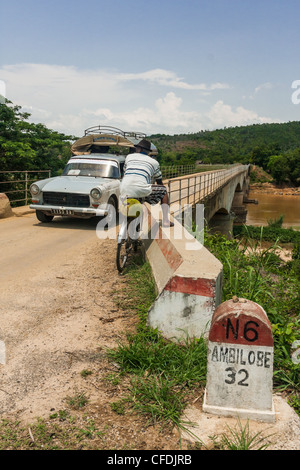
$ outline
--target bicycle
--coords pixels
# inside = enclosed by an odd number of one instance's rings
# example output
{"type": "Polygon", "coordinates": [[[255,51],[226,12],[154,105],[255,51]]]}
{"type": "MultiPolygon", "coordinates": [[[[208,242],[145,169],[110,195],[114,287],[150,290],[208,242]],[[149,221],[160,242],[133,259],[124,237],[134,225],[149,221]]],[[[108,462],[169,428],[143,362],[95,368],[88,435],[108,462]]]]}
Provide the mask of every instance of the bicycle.
{"type": "Polygon", "coordinates": [[[139,235],[142,224],[143,212],[142,199],[126,198],[122,199],[121,198],[120,211],[121,224],[117,240],[117,244],[116,263],[119,273],[122,273],[128,260],[130,254],[132,250],[136,253],[139,243],[139,235]]]}

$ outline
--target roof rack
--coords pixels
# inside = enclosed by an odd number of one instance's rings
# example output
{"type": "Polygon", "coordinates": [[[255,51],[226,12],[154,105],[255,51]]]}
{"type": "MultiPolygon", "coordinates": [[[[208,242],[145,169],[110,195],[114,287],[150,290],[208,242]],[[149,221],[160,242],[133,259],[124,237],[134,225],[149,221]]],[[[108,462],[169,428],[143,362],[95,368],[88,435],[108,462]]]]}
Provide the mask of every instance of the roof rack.
{"type": "MultiPolygon", "coordinates": [[[[95,153],[98,148],[101,152],[101,147],[112,146],[116,146],[122,148],[134,148],[142,139],[146,138],[146,134],[139,132],[125,132],[115,127],[107,126],[99,126],[88,127],[84,132],[84,136],[74,142],[71,146],[72,155],[79,155],[95,153]]],[[[155,145],[151,142],[150,156],[158,155],[158,151],[155,145]]]]}
{"type": "Polygon", "coordinates": [[[115,127],[107,126],[103,126],[97,125],[99,126],[94,126],[86,129],[84,134],[85,136],[93,134],[109,134],[120,135],[123,137],[132,137],[136,139],[142,139],[146,137],[146,134],[141,132],[128,132],[122,131],[122,130],[115,127]]]}

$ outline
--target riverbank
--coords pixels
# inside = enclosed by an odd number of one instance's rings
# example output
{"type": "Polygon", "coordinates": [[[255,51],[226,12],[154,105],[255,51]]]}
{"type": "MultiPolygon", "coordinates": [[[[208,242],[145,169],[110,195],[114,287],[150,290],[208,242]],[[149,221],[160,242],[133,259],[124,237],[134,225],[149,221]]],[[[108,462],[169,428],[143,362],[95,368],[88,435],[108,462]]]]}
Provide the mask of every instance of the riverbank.
{"type": "Polygon", "coordinates": [[[288,184],[276,185],[271,175],[258,166],[253,165],[251,169],[250,192],[265,194],[284,195],[291,196],[295,196],[300,195],[300,187],[292,187],[288,184]]]}
{"type": "Polygon", "coordinates": [[[259,182],[261,183],[256,183],[250,184],[250,192],[264,194],[282,195],[285,196],[300,196],[300,187],[290,187],[286,185],[287,186],[279,186],[271,182],[265,182],[263,183],[259,182]]]}

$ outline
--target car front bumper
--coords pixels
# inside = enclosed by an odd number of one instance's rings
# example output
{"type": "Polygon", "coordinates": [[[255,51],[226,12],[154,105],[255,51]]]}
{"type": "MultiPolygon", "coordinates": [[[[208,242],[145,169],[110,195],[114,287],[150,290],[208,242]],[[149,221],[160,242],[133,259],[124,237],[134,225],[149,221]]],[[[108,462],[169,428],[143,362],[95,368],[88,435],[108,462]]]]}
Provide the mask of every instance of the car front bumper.
{"type": "Polygon", "coordinates": [[[29,207],[32,209],[41,211],[47,215],[56,216],[54,215],[63,216],[76,217],[87,218],[95,216],[102,217],[107,215],[107,210],[100,208],[99,209],[88,207],[90,208],[83,208],[64,206],[54,206],[56,207],[46,205],[38,204],[31,204],[29,207]]]}

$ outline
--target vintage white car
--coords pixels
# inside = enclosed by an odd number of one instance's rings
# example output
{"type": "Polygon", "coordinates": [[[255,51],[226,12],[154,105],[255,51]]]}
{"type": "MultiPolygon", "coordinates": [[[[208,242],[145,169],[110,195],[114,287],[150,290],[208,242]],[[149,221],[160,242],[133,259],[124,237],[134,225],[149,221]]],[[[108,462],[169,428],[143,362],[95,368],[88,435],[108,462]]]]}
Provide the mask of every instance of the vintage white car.
{"type": "MultiPolygon", "coordinates": [[[[78,140],[71,146],[72,156],[68,162],[61,176],[46,179],[33,183],[30,188],[32,199],[31,208],[36,210],[36,216],[40,222],[50,222],[55,215],[62,216],[85,218],[100,216],[106,216],[108,223],[118,209],[118,205],[120,190],[120,183],[123,173],[123,168],[126,156],[141,139],[145,138],[145,134],[129,132],[124,132],[116,128],[96,126],[85,130],[85,136],[78,140]],[[123,153],[118,155],[109,152],[112,150],[123,153]]],[[[152,155],[157,153],[156,147],[152,144],[152,155]]]]}

